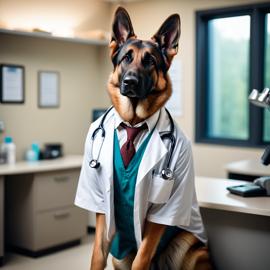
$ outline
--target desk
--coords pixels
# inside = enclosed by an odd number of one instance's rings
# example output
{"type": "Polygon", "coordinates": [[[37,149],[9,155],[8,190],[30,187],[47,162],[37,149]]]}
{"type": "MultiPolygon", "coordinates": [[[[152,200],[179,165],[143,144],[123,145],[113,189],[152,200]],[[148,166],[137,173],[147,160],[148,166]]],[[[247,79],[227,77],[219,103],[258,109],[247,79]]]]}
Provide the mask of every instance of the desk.
{"type": "Polygon", "coordinates": [[[64,229],[61,230],[60,224],[64,224],[66,217],[70,226],[74,227],[75,232],[77,238],[86,233],[87,221],[87,213],[77,212],[82,210],[72,208],[73,204],[78,177],[82,162],[82,156],[67,156],[59,159],[34,162],[30,163],[22,161],[18,162],[14,165],[0,165],[0,263],[3,263],[4,251],[3,242],[4,244],[4,215],[3,213],[5,208],[11,213],[16,213],[16,215],[6,213],[8,225],[7,231],[13,230],[11,234],[11,243],[25,248],[29,247],[35,251],[42,249],[57,241],[50,236],[50,232],[54,232],[53,220],[50,213],[60,221],[54,226],[59,226],[59,236],[53,238],[58,238],[61,243],[66,239],[72,240],[68,234],[63,233],[64,229]],[[81,223],[74,218],[81,220],[82,226],[76,226],[81,223]],[[4,207],[4,194],[7,205],[4,207]],[[61,196],[60,190],[64,192],[65,196],[61,196]],[[44,226],[43,222],[46,222],[46,226],[44,226]]]}
{"type": "MultiPolygon", "coordinates": [[[[270,270],[270,258],[269,254],[270,240],[270,197],[250,198],[243,198],[229,193],[226,189],[227,186],[241,184],[246,182],[241,181],[200,177],[196,177],[195,181],[198,200],[209,239],[209,244],[214,263],[215,263],[217,270],[270,270]]],[[[53,161],[46,161],[30,165],[23,163],[19,163],[12,169],[5,166],[0,167],[0,195],[3,195],[3,175],[23,174],[32,173],[47,172],[64,169],[77,169],[81,167],[82,157],[66,157],[66,158],[53,161]]],[[[0,215],[2,213],[3,203],[1,203],[0,215]]],[[[0,235],[3,235],[3,225],[1,229],[0,235]]],[[[0,203],[4,198],[0,196],[0,203]]]]}
{"type": "Polygon", "coordinates": [[[227,175],[229,179],[237,179],[241,180],[252,181],[256,178],[263,176],[270,176],[270,166],[266,166],[262,165],[259,159],[257,160],[243,160],[230,163],[225,166],[226,172],[227,170],[227,175]]]}
{"type": "Polygon", "coordinates": [[[269,254],[270,242],[270,197],[245,198],[231,194],[226,189],[227,186],[242,184],[247,182],[235,180],[208,178],[202,177],[197,177],[195,182],[198,200],[201,210],[201,212],[209,240],[209,246],[213,260],[217,270],[270,270],[270,258],[269,254]]]}

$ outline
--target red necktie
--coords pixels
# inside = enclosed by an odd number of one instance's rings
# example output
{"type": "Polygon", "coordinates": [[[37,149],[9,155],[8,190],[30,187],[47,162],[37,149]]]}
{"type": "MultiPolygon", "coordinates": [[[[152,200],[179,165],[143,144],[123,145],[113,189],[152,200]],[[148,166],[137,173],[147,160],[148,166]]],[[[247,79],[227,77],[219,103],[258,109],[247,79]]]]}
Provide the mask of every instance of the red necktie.
{"type": "Polygon", "coordinates": [[[134,141],[139,132],[147,128],[146,124],[144,124],[141,126],[136,128],[127,126],[123,122],[121,125],[127,132],[127,140],[123,145],[121,148],[121,154],[124,164],[125,167],[127,167],[132,159],[135,153],[134,141]]]}

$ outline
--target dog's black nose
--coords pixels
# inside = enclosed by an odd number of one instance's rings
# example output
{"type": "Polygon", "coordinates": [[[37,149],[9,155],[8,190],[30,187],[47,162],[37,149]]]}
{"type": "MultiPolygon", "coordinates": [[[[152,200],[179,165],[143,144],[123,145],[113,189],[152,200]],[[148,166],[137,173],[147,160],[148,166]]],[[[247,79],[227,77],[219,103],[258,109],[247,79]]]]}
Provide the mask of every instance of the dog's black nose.
{"type": "Polygon", "coordinates": [[[125,77],[122,82],[122,87],[120,88],[121,92],[122,95],[130,97],[136,97],[138,96],[138,92],[139,80],[136,76],[132,75],[129,75],[125,77]]]}
{"type": "Polygon", "coordinates": [[[137,78],[134,76],[128,76],[124,78],[123,82],[125,87],[129,88],[134,89],[138,86],[138,78],[137,78]]]}

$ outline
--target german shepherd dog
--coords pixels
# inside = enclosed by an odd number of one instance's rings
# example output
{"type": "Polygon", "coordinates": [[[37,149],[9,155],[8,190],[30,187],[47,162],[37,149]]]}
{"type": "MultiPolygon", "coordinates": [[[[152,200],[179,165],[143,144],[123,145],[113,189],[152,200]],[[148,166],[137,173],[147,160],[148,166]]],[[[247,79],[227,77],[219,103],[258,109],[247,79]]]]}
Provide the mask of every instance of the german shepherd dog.
{"type": "MultiPolygon", "coordinates": [[[[113,65],[113,71],[109,77],[108,86],[108,92],[114,107],[122,119],[134,125],[151,116],[163,106],[171,95],[172,91],[171,82],[167,72],[171,64],[173,57],[177,54],[178,48],[178,42],[180,35],[180,18],[178,14],[174,14],[168,17],[151,39],[146,41],[138,39],[134,33],[130,18],[127,12],[124,8],[120,7],[116,10],[113,23],[112,36],[110,44],[110,54],[113,65]]],[[[126,257],[123,261],[113,260],[115,269],[148,270],[151,266],[151,261],[155,253],[157,246],[164,231],[165,225],[157,224],[146,221],[144,228],[144,239],[146,239],[135,255],[126,257]]],[[[106,263],[110,245],[106,239],[106,227],[104,214],[97,214],[96,225],[96,231],[94,247],[91,264],[91,270],[104,270],[106,263]]],[[[181,268],[170,267],[165,269],[178,270],[181,268]]],[[[176,251],[176,260],[178,255],[176,251]]]]}
{"type": "Polygon", "coordinates": [[[164,105],[171,95],[172,91],[171,82],[167,73],[173,58],[177,53],[180,33],[180,18],[178,14],[171,15],[162,25],[155,35],[149,41],[143,41],[137,38],[134,33],[130,18],[126,10],[120,7],[116,10],[113,26],[113,30],[112,39],[110,45],[110,53],[114,68],[109,79],[108,86],[109,95],[116,110],[124,120],[133,124],[137,123],[151,116],[164,105]]]}

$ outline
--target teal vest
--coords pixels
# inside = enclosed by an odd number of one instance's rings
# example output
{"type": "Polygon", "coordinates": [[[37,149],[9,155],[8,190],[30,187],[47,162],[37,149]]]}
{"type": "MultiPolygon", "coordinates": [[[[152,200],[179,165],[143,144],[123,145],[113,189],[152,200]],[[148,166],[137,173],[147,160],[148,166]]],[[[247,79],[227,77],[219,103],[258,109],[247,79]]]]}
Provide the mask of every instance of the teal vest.
{"type": "Polygon", "coordinates": [[[139,148],[130,162],[127,168],[125,168],[121,155],[119,142],[116,131],[114,133],[114,205],[115,211],[116,233],[112,242],[110,253],[117,259],[122,259],[126,256],[131,252],[136,252],[137,248],[134,230],[133,218],[134,200],[136,181],[140,163],[148,143],[151,137],[153,131],[148,135],[139,148]]]}
{"type": "MultiPolygon", "coordinates": [[[[133,217],[134,207],[134,198],[136,182],[140,163],[146,148],[154,129],[153,129],[143,142],[129,164],[127,168],[125,168],[121,155],[119,142],[116,131],[114,133],[114,202],[116,230],[116,233],[112,241],[110,252],[114,257],[120,260],[122,259],[132,252],[137,252],[137,247],[134,230],[134,221],[133,217]]],[[[160,242],[155,256],[158,256],[172,238],[181,230],[177,227],[167,226],[166,230],[160,242]]]]}

